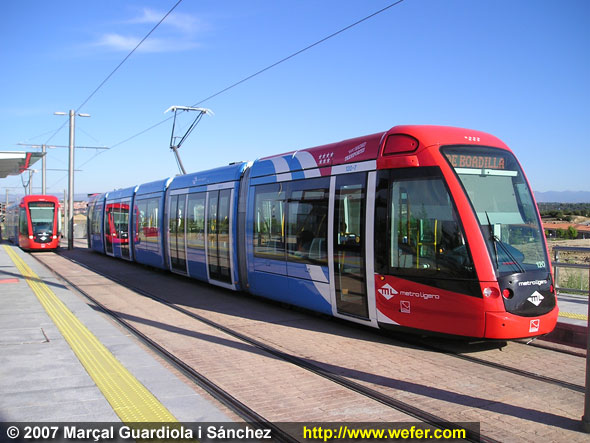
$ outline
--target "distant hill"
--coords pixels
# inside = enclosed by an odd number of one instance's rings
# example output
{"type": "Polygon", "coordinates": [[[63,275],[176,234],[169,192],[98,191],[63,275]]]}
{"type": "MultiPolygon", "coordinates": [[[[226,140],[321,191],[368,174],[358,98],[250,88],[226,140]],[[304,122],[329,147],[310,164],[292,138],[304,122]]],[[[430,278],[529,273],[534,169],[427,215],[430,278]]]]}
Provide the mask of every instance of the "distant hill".
{"type": "Polygon", "coordinates": [[[540,192],[536,191],[534,192],[537,202],[549,202],[572,203],[590,203],[590,191],[552,191],[540,192]]]}

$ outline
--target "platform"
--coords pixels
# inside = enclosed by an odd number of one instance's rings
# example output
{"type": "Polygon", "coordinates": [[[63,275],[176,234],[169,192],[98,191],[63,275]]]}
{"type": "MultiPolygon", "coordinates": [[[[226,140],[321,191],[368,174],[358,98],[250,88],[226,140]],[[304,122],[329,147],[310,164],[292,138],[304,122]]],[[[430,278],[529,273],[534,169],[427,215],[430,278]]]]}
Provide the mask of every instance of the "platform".
{"type": "Polygon", "coordinates": [[[586,349],[586,345],[588,338],[588,296],[584,296],[567,294],[558,294],[558,305],[560,310],[558,322],[557,326],[554,331],[543,339],[549,341],[579,348],[586,349]]]}
{"type": "Polygon", "coordinates": [[[58,281],[54,275],[27,253],[7,243],[1,243],[0,251],[0,422],[124,422],[135,421],[226,422],[232,421],[220,407],[198,393],[176,373],[143,348],[135,337],[129,335],[76,294],[70,291],[58,281]]]}

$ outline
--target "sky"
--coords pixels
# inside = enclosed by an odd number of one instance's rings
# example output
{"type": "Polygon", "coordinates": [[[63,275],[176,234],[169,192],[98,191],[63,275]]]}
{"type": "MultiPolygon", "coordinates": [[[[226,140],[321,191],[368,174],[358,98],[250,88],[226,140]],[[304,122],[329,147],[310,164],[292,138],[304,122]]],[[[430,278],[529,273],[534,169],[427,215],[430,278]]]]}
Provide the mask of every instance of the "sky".
{"type": "MultiPolygon", "coordinates": [[[[98,2],[18,0],[1,3],[0,46],[0,151],[28,150],[17,143],[68,145],[68,119],[53,112],[75,109],[92,117],[76,119],[76,146],[107,146],[109,150],[76,149],[75,194],[103,192],[173,176],[179,173],[170,145],[172,122],[164,112],[171,106],[199,106],[211,109],[179,150],[188,173],[384,131],[399,124],[428,124],[458,126],[492,133],[508,144],[517,155],[535,191],[590,190],[590,2],[586,0],[407,0],[211,99],[202,101],[239,81],[389,5],[395,0],[183,0],[106,82],[91,95],[178,0],[103,0],[98,2]]],[[[47,171],[47,193],[62,194],[67,187],[67,171],[47,171]]],[[[47,169],[67,169],[68,149],[48,149],[47,169]]],[[[20,176],[0,179],[0,193],[23,194],[20,176]]],[[[177,118],[178,133],[191,123],[191,115],[184,113],[177,118]]],[[[40,192],[41,173],[33,175],[33,192],[40,192]]],[[[32,166],[40,171],[41,161],[32,166]]]]}

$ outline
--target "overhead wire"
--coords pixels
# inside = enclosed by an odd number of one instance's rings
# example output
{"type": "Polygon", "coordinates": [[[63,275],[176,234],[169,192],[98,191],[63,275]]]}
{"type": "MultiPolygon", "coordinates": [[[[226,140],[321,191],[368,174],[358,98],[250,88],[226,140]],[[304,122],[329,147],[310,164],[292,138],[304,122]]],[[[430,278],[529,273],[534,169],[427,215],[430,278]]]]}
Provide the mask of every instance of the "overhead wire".
{"type": "MultiPolygon", "coordinates": [[[[348,30],[386,11],[402,3],[405,0],[398,0],[381,9],[366,16],[359,20],[299,50],[260,70],[205,98],[192,105],[193,108],[224,93],[273,68],[303,53],[348,30]]],[[[110,146],[110,150],[130,141],[135,138],[165,123],[173,118],[173,115],[129,137],[110,146]]],[[[106,151],[100,151],[80,166],[85,165],[106,151]]]]}
{"type": "Polygon", "coordinates": [[[143,43],[176,8],[183,0],[178,0],[176,4],[171,8],[134,48],[119,64],[99,85],[86,99],[76,110],[77,113],[102,87],[115,73],[143,43]]]}
{"type": "MultiPolygon", "coordinates": [[[[87,104],[90,100],[107,82],[121,67],[131,56],[159,26],[176,8],[183,0],[178,0],[173,6],[153,27],[143,38],[111,72],[106,77],[93,91],[75,110],[74,112],[77,113],[81,110],[81,108],[87,104]]],[[[47,145],[52,138],[56,136],[67,123],[65,120],[64,122],[53,134],[46,142],[47,145]]]]}
{"type": "MultiPolygon", "coordinates": [[[[177,7],[183,0],[178,0],[172,7],[152,28],[130,52],[105,78],[91,93],[76,109],[74,112],[78,113],[90,100],[107,82],[121,67],[131,56],[149,37],[160,25],[177,7]]],[[[48,144],[64,127],[68,122],[66,119],[59,128],[55,131],[44,144],[48,144]]],[[[95,155],[89,160],[81,165],[82,166],[89,162],[91,160],[97,156],[95,155]]],[[[55,183],[57,183],[64,179],[62,178],[55,183]]],[[[147,130],[153,129],[151,127],[147,130]]]]}
{"type": "Polygon", "coordinates": [[[264,68],[225,88],[196,103],[191,106],[195,107],[213,98],[226,92],[231,89],[275,67],[281,64],[314,47],[319,45],[332,38],[348,30],[397,5],[403,2],[405,0],[399,0],[361,19],[305,47],[264,68]]]}

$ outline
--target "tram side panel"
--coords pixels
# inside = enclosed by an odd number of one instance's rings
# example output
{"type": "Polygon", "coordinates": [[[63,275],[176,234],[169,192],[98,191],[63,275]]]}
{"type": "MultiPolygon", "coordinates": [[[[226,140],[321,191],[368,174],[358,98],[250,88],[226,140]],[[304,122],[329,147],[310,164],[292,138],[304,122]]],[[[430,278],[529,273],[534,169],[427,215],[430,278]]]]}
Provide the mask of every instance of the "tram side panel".
{"type": "Polygon", "coordinates": [[[5,225],[6,229],[6,235],[8,240],[17,246],[18,246],[18,238],[19,240],[18,231],[19,227],[18,222],[18,205],[15,204],[7,207],[6,212],[6,221],[5,225]]]}
{"type": "Polygon", "coordinates": [[[269,177],[263,180],[253,178],[250,185],[248,195],[246,230],[246,247],[247,251],[249,292],[261,296],[283,302],[288,285],[286,273],[286,264],[284,260],[284,244],[282,234],[282,221],[285,197],[281,193],[281,186],[269,177]]]}
{"type": "Polygon", "coordinates": [[[143,264],[163,269],[166,269],[163,254],[164,249],[163,244],[164,229],[162,215],[164,212],[164,192],[145,195],[136,196],[134,200],[134,205],[133,214],[136,219],[133,224],[133,238],[136,239],[133,244],[134,261],[143,264]]]}
{"type": "Polygon", "coordinates": [[[165,239],[165,253],[166,267],[173,272],[185,275],[220,286],[236,290],[238,283],[237,271],[236,238],[236,218],[240,179],[246,163],[237,163],[228,166],[175,177],[166,190],[164,213],[165,239]]]}
{"type": "Polygon", "coordinates": [[[286,212],[285,235],[287,270],[290,294],[301,299],[302,303],[309,309],[328,314],[332,314],[328,258],[328,225],[330,218],[329,210],[330,188],[330,176],[290,181],[287,187],[288,193],[286,212]]]}
{"type": "Polygon", "coordinates": [[[399,326],[448,334],[476,337],[483,336],[485,325],[482,296],[470,251],[470,242],[465,240],[465,231],[453,197],[438,166],[422,166],[422,160],[420,167],[380,170],[378,174],[375,223],[375,255],[376,265],[375,294],[382,327],[389,328],[399,326]]]}
{"type": "Polygon", "coordinates": [[[135,192],[133,214],[136,219],[133,223],[133,257],[136,262],[162,269],[168,269],[167,263],[165,259],[165,238],[166,234],[165,209],[165,200],[166,190],[172,179],[170,178],[140,185],[135,192]]]}
{"type": "Polygon", "coordinates": [[[190,277],[203,281],[208,281],[206,248],[207,244],[207,201],[208,195],[206,188],[189,192],[187,197],[186,210],[186,246],[187,268],[190,277]]]}
{"type": "Polygon", "coordinates": [[[87,216],[88,230],[88,240],[89,248],[100,253],[105,253],[104,230],[104,224],[105,194],[101,194],[101,195],[94,197],[89,204],[87,216]]]}
{"type": "Polygon", "coordinates": [[[104,227],[107,253],[116,257],[131,260],[133,259],[131,246],[133,242],[133,236],[136,231],[133,227],[136,218],[133,213],[135,192],[138,187],[131,187],[108,193],[106,198],[105,215],[105,222],[104,227]]]}
{"type": "MultiPolygon", "coordinates": [[[[246,233],[246,248],[248,264],[248,277],[249,291],[254,294],[331,315],[327,253],[327,220],[329,192],[329,177],[304,179],[304,173],[299,171],[285,175],[271,175],[252,177],[248,194],[246,233]],[[296,174],[301,180],[289,180],[296,174]]],[[[273,170],[263,164],[258,170],[273,170]]]]}

